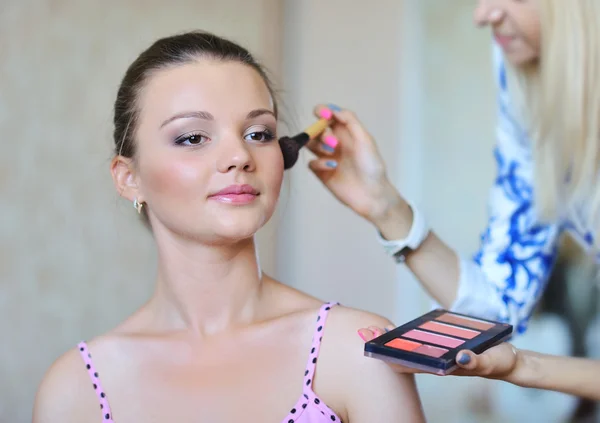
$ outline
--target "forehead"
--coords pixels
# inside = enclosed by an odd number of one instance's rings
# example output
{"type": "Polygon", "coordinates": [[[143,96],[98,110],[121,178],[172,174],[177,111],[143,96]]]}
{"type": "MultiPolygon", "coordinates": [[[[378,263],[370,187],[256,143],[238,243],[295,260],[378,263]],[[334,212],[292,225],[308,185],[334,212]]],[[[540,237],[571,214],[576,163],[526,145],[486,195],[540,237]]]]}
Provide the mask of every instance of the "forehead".
{"type": "Polygon", "coordinates": [[[265,82],[255,69],[241,63],[203,59],[191,63],[169,67],[153,73],[147,81],[139,99],[139,104],[142,114],[150,118],[161,118],[184,111],[205,110],[216,116],[246,115],[248,111],[258,108],[265,108],[273,110],[273,101],[265,82]]]}

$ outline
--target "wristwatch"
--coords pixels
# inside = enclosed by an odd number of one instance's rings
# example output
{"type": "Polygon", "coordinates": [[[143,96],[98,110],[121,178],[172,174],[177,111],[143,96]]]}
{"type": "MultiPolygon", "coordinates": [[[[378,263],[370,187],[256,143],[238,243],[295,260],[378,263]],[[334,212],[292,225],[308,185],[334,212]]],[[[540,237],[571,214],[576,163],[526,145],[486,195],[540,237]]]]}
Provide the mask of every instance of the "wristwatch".
{"type": "Polygon", "coordinates": [[[377,233],[378,240],[388,255],[394,258],[397,263],[404,263],[407,256],[421,245],[428,235],[430,230],[423,216],[413,204],[409,203],[413,216],[413,220],[411,228],[406,238],[395,240],[386,240],[378,230],[377,233]]]}

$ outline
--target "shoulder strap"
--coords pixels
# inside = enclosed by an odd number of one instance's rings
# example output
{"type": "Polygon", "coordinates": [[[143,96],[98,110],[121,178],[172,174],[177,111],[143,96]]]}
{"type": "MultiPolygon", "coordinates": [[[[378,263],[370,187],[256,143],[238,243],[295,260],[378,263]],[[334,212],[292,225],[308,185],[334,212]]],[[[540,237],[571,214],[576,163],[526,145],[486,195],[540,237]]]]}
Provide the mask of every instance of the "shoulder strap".
{"type": "Polygon", "coordinates": [[[93,385],[93,387],[97,395],[102,413],[103,422],[110,423],[114,423],[112,417],[112,413],[104,391],[101,385],[98,374],[94,367],[91,356],[86,343],[82,341],[78,345],[79,352],[84,362],[93,385]]]}
{"type": "Polygon", "coordinates": [[[312,391],[312,385],[315,372],[317,359],[320,349],[322,339],[323,331],[327,316],[331,308],[340,303],[334,302],[329,302],[322,305],[319,311],[316,322],[314,334],[313,335],[311,349],[306,367],[304,379],[304,384],[303,391],[312,391]]]}

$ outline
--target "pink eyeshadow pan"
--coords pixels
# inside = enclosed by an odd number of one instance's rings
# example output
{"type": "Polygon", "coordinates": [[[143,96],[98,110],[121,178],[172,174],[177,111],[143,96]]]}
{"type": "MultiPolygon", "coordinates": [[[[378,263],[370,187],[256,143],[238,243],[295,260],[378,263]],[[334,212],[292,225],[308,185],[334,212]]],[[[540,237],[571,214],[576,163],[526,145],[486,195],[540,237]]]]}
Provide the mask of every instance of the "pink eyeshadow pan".
{"type": "Polygon", "coordinates": [[[478,331],[471,330],[432,321],[429,321],[419,326],[420,328],[440,333],[447,335],[454,336],[466,339],[472,339],[481,333],[478,331]]]}
{"type": "Polygon", "coordinates": [[[428,345],[421,345],[420,347],[412,351],[415,352],[420,353],[429,356],[433,357],[438,358],[442,356],[449,351],[446,349],[436,347],[428,345]]]}
{"type": "Polygon", "coordinates": [[[463,340],[450,337],[446,336],[439,335],[421,331],[416,329],[414,329],[402,335],[404,337],[438,345],[451,348],[455,348],[464,343],[463,340]]]}

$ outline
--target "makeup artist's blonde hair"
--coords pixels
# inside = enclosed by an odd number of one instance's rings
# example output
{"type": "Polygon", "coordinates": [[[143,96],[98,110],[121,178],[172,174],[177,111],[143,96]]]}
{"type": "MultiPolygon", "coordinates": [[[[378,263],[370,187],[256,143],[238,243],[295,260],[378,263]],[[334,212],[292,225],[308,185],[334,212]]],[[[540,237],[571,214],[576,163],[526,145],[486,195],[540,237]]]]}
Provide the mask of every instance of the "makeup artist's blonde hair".
{"type": "Polygon", "coordinates": [[[576,223],[592,229],[598,239],[600,228],[598,223],[600,200],[600,188],[597,184],[600,164],[600,0],[538,0],[541,25],[541,52],[539,62],[525,67],[515,67],[511,68],[512,83],[517,95],[515,99],[520,108],[533,143],[533,154],[535,166],[535,202],[541,218],[552,220],[562,217],[584,202],[584,215],[570,216],[580,220],[576,223]]]}

